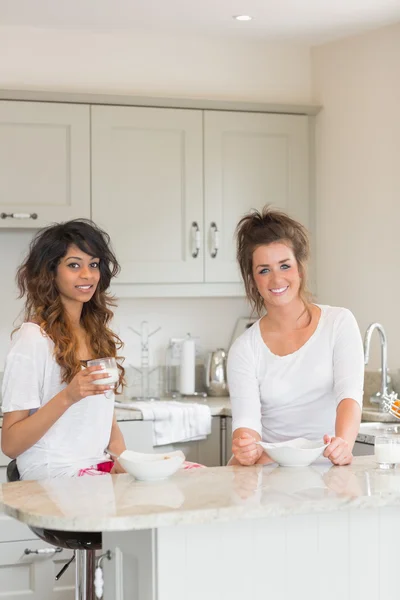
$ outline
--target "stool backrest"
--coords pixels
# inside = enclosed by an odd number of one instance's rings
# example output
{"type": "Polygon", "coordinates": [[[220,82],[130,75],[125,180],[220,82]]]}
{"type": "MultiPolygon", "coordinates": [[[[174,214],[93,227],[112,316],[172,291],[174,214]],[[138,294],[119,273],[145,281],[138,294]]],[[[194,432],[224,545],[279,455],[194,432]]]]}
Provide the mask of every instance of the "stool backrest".
{"type": "Polygon", "coordinates": [[[7,466],[7,481],[10,482],[19,481],[20,479],[20,475],[17,467],[17,463],[15,459],[13,459],[7,466]]]}

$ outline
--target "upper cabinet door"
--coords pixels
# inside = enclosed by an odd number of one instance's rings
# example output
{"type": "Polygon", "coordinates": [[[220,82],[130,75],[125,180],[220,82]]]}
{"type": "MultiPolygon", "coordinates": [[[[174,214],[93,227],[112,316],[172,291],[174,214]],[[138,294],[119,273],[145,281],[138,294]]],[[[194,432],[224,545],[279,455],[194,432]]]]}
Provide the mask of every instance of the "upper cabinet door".
{"type": "Polygon", "coordinates": [[[173,283],[202,282],[204,277],[203,248],[203,202],[202,111],[193,110],[131,107],[109,107],[92,106],[92,218],[109,233],[122,269],[116,283],[173,283]]]}
{"type": "Polygon", "coordinates": [[[262,208],[266,203],[282,209],[308,227],[309,223],[309,169],[308,118],[303,116],[212,111],[205,111],[205,138],[204,142],[205,178],[205,229],[206,237],[205,280],[209,282],[235,282],[240,280],[239,270],[236,263],[234,231],[239,219],[252,208],[262,208]]]}
{"type": "Polygon", "coordinates": [[[81,105],[34,102],[0,101],[0,228],[37,228],[56,221],[62,221],[80,217],[90,217],[90,107],[81,105]]]}

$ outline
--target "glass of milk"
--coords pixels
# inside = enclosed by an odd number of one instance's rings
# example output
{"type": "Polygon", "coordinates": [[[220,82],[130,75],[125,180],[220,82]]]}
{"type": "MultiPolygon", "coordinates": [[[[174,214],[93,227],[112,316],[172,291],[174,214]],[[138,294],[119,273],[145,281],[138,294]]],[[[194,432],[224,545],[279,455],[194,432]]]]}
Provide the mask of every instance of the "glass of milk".
{"type": "Polygon", "coordinates": [[[400,463],[400,435],[391,434],[391,435],[379,436],[375,437],[375,459],[381,469],[392,469],[396,467],[396,465],[400,463]]]}
{"type": "MultiPolygon", "coordinates": [[[[99,366],[99,371],[94,371],[93,374],[99,374],[103,372],[108,376],[96,380],[92,383],[99,385],[110,385],[115,389],[116,385],[119,380],[119,373],[117,365],[115,358],[111,357],[112,358],[100,358],[87,361],[87,367],[95,366],[99,366]]],[[[113,398],[114,394],[113,388],[105,391],[104,395],[108,398],[113,398]]]]}

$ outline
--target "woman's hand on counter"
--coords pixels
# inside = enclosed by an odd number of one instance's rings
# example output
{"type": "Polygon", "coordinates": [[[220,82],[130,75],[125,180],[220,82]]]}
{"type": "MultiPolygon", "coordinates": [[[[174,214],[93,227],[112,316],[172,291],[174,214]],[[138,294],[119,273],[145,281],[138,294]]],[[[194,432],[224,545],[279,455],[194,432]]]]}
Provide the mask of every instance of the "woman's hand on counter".
{"type": "Polygon", "coordinates": [[[255,443],[261,438],[257,433],[239,429],[235,431],[236,436],[234,436],[232,443],[232,452],[234,457],[238,462],[240,464],[246,466],[253,465],[257,463],[263,453],[263,449],[255,443]]]}
{"type": "Polygon", "coordinates": [[[328,445],[324,452],[324,456],[330,459],[333,464],[342,466],[347,465],[351,463],[353,457],[351,448],[347,441],[342,438],[338,437],[332,437],[325,435],[323,439],[328,445]]]}

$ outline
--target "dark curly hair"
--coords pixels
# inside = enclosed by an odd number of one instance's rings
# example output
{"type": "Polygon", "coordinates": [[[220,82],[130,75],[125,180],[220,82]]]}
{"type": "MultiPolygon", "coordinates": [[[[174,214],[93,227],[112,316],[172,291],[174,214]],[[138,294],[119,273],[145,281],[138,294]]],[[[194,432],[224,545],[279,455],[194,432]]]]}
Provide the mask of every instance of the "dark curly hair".
{"type": "Polygon", "coordinates": [[[109,235],[88,219],[77,219],[45,227],[37,232],[30,244],[28,255],[18,269],[16,277],[20,298],[26,296],[24,312],[24,321],[32,321],[38,324],[42,330],[55,344],[54,357],[62,370],[64,382],[69,383],[82,367],[77,355],[77,345],[73,330],[65,312],[55,281],[56,272],[60,261],[67,253],[69,246],[76,245],[82,252],[100,258],[99,267],[100,279],[94,295],[82,305],[81,322],[88,337],[89,344],[95,358],[108,357],[116,357],[119,361],[118,367],[120,374],[119,386],[124,384],[124,370],[121,363],[123,358],[117,356],[117,352],[123,345],[122,340],[107,326],[114,315],[111,308],[115,306],[115,299],[107,293],[112,278],[118,274],[120,267],[111,247],[109,235]]]}

